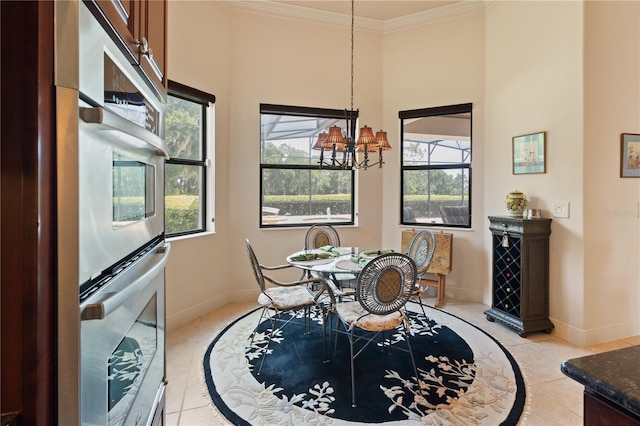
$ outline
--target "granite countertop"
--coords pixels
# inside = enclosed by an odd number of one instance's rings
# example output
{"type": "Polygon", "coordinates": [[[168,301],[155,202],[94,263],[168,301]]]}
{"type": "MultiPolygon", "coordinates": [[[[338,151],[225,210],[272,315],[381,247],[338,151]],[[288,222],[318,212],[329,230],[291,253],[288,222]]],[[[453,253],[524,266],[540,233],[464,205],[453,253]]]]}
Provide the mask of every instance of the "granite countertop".
{"type": "Polygon", "coordinates": [[[640,416],[640,345],[627,348],[597,354],[563,361],[561,365],[561,371],[567,376],[582,384],[586,387],[636,415],[640,416]]]}

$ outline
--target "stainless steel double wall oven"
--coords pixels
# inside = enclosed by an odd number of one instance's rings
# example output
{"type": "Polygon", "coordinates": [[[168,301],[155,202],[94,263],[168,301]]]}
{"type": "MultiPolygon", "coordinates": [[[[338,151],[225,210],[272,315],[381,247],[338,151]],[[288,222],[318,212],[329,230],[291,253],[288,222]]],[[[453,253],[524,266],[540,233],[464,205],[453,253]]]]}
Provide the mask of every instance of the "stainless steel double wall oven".
{"type": "MultiPolygon", "coordinates": [[[[77,392],[78,422],[83,425],[163,425],[165,384],[165,291],[164,270],[170,250],[164,236],[164,161],[168,151],[164,141],[164,102],[149,87],[96,18],[97,8],[91,9],[82,2],[76,2],[65,15],[71,22],[77,18],[78,37],[77,48],[78,68],[77,117],[77,257],[78,363],[77,378],[61,377],[67,388],[77,392]]],[[[74,375],[72,363],[62,361],[60,375],[74,375]]],[[[73,404],[73,397],[64,396],[59,408],[73,404]]],[[[71,341],[72,333],[61,333],[71,341]]],[[[66,419],[63,412],[58,420],[66,419]]]]}

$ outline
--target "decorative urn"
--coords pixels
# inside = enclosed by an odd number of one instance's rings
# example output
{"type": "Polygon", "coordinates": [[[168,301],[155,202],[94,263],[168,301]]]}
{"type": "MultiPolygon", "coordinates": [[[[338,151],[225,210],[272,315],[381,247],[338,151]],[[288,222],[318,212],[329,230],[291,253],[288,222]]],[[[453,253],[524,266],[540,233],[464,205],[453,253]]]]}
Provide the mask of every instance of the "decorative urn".
{"type": "Polygon", "coordinates": [[[522,217],[527,205],[527,199],[525,194],[517,189],[507,194],[506,199],[506,205],[509,215],[515,217],[522,217]]]}

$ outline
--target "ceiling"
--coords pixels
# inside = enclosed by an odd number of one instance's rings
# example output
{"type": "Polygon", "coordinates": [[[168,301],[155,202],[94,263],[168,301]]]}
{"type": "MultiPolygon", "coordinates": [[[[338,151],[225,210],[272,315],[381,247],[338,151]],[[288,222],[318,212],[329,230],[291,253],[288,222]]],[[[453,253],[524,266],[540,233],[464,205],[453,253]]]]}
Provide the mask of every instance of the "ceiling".
{"type": "MultiPolygon", "coordinates": [[[[432,0],[355,0],[354,10],[355,16],[383,21],[401,17],[442,7],[465,1],[466,0],[452,0],[446,1],[432,0]]],[[[344,14],[351,15],[351,0],[327,0],[323,1],[311,0],[270,0],[276,3],[281,3],[325,11],[344,14]]]]}

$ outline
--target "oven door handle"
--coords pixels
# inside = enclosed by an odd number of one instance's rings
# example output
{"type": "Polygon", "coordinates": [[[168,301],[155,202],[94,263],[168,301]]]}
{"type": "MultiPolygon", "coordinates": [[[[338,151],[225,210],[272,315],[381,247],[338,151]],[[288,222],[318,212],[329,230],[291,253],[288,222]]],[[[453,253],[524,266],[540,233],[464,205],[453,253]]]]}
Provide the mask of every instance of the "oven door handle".
{"type": "Polygon", "coordinates": [[[87,305],[83,310],[81,316],[81,320],[99,320],[104,319],[146,286],[165,266],[170,252],[170,243],[166,244],[158,248],[156,252],[163,255],[152,266],[124,289],[118,292],[112,293],[105,293],[102,300],[87,305]]]}
{"type": "Polygon", "coordinates": [[[129,142],[135,146],[146,147],[151,146],[157,154],[169,158],[169,150],[164,140],[153,133],[110,111],[101,107],[79,107],[79,118],[87,123],[96,125],[103,130],[115,131],[122,134],[129,142]]]}

